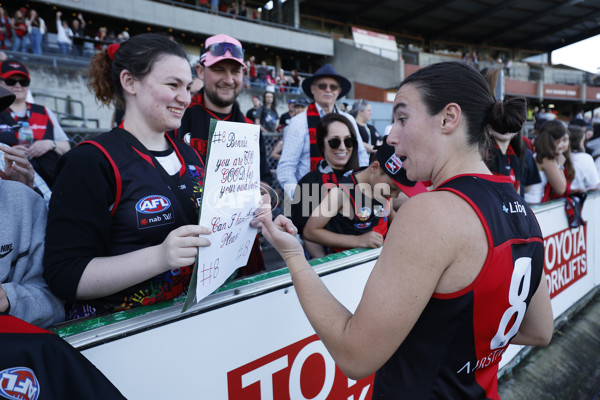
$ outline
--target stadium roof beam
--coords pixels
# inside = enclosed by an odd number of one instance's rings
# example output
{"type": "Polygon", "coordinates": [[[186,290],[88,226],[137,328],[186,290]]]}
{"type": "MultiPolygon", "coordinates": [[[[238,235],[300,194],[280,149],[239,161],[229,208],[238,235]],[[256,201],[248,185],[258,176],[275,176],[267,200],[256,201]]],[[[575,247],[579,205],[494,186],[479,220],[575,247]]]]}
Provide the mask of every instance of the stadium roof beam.
{"type": "MultiPolygon", "coordinates": [[[[547,29],[533,34],[528,36],[528,41],[533,42],[539,39],[549,36],[555,35],[562,31],[562,30],[570,28],[578,24],[580,24],[586,21],[593,20],[600,16],[600,11],[594,12],[573,18],[559,25],[551,27],[547,29]]],[[[522,42],[522,40],[518,40],[511,43],[510,44],[511,47],[516,45],[522,42]]],[[[559,46],[562,47],[563,45],[559,46]]]]}
{"type": "Polygon", "coordinates": [[[344,14],[344,18],[346,19],[350,19],[353,17],[359,17],[364,14],[382,4],[386,2],[388,0],[375,0],[367,3],[358,7],[353,10],[349,11],[344,14]]]}
{"type": "Polygon", "coordinates": [[[562,8],[572,6],[579,3],[583,2],[585,0],[571,0],[561,4],[554,4],[539,11],[534,12],[533,14],[506,25],[480,37],[477,43],[482,43],[486,42],[491,39],[495,38],[513,30],[521,26],[532,22],[552,12],[554,12],[562,8]]]}
{"type": "Polygon", "coordinates": [[[571,36],[553,44],[549,45],[546,51],[549,53],[552,51],[586,39],[600,34],[600,26],[583,32],[582,33],[571,36]]]}
{"type": "Polygon", "coordinates": [[[508,0],[503,2],[502,2],[493,7],[484,10],[478,13],[470,15],[445,27],[434,32],[427,36],[431,39],[435,39],[441,35],[446,35],[447,33],[471,24],[483,18],[493,14],[506,8],[513,4],[518,2],[520,0],[508,0]]]}
{"type": "Polygon", "coordinates": [[[396,26],[418,18],[433,11],[446,5],[456,0],[437,0],[413,11],[406,14],[402,17],[388,23],[385,27],[388,30],[393,30],[396,26]]]}

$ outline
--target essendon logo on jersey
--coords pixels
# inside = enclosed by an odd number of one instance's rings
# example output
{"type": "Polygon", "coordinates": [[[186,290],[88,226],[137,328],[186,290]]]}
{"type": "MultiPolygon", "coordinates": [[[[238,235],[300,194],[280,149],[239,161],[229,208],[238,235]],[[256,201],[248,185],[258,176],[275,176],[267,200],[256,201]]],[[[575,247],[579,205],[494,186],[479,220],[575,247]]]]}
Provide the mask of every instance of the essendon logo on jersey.
{"type": "Polygon", "coordinates": [[[171,207],[171,203],[168,198],[160,195],[152,195],[144,198],[139,201],[136,205],[136,211],[146,214],[153,214],[167,210],[171,207]]]}
{"type": "Polygon", "coordinates": [[[31,369],[23,367],[14,367],[0,371],[0,396],[12,400],[37,400],[40,392],[40,386],[36,376],[31,369]]]}
{"type": "Polygon", "coordinates": [[[402,162],[399,157],[395,154],[391,154],[393,155],[386,161],[385,166],[386,168],[390,173],[395,175],[401,168],[402,166],[402,162]]]}

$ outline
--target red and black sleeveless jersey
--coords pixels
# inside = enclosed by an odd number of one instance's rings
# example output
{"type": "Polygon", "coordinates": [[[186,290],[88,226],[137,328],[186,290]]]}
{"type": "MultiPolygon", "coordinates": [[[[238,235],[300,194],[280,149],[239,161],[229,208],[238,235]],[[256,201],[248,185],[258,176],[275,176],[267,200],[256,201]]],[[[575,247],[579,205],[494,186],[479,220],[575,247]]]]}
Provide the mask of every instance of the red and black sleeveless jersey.
{"type": "Polygon", "coordinates": [[[503,154],[496,144],[490,149],[489,160],[487,163],[489,170],[496,175],[502,175],[509,176],[516,190],[518,190],[522,181],[523,169],[523,165],[521,160],[509,144],[506,154],[503,154]]]}
{"type": "MultiPolygon", "coordinates": [[[[366,169],[362,168],[354,171],[341,179],[339,186],[347,195],[345,199],[350,201],[353,213],[353,219],[349,219],[339,212],[328,222],[325,229],[340,234],[354,235],[358,236],[372,231],[376,231],[385,237],[388,229],[388,218],[390,214],[390,204],[389,200],[384,204],[377,199],[365,196],[357,187],[356,174],[366,169]]],[[[345,249],[340,248],[334,248],[334,251],[338,252],[345,249]]]]}
{"type": "Polygon", "coordinates": [[[373,399],[499,399],[497,391],[497,378],[498,364],[510,341],[516,334],[543,274],[544,251],[542,235],[534,214],[514,189],[509,177],[482,175],[461,175],[444,182],[437,190],[449,191],[466,200],[478,215],[485,230],[488,242],[488,254],[480,273],[471,284],[458,292],[446,294],[434,293],[412,330],[395,353],[375,375],[373,399]]]}
{"type": "Polygon", "coordinates": [[[18,134],[11,127],[22,122],[28,122],[33,132],[34,140],[54,139],[54,127],[51,119],[47,112],[45,107],[41,105],[27,103],[28,108],[25,117],[17,117],[12,115],[9,109],[5,110],[0,113],[0,142],[8,145],[13,146],[18,144],[18,134]]]}
{"type": "MultiPolygon", "coordinates": [[[[166,181],[158,168],[162,168],[147,150],[136,148],[125,139],[125,135],[134,136],[122,129],[116,128],[109,132],[82,143],[78,146],[94,146],[101,150],[112,166],[116,183],[115,198],[111,208],[111,241],[107,245],[107,256],[119,255],[162,243],[171,231],[181,226],[198,223],[198,206],[203,192],[204,178],[204,164],[199,154],[189,146],[171,139],[165,135],[170,142],[181,164],[179,172],[166,181]],[[179,199],[188,199],[183,205],[179,199]],[[174,191],[180,191],[182,195],[176,195],[174,191]]],[[[103,298],[79,302],[72,310],[70,318],[82,317],[89,313],[91,306],[95,309],[94,315],[107,311],[116,311],[142,305],[147,305],[173,298],[187,290],[193,267],[184,267],[168,271],[140,284],[103,298]]]]}

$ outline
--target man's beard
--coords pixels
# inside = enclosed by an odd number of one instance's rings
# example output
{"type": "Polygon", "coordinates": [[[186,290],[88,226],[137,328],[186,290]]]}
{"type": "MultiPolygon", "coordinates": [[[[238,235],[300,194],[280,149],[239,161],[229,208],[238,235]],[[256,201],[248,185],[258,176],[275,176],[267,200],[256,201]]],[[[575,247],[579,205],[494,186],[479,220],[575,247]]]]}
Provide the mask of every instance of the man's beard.
{"type": "Polygon", "coordinates": [[[236,100],[239,94],[240,93],[235,91],[237,90],[234,90],[235,94],[230,100],[226,99],[224,99],[217,94],[216,91],[214,91],[208,90],[205,86],[205,95],[207,96],[211,103],[218,107],[228,107],[235,103],[236,100]]]}

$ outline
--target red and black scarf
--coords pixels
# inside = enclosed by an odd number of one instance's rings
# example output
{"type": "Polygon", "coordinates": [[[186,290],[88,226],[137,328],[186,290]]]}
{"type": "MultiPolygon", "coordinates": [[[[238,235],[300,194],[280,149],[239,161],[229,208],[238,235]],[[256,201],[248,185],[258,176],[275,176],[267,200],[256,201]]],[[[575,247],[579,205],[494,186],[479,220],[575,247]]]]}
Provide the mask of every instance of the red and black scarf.
{"type": "Polygon", "coordinates": [[[315,101],[308,106],[307,112],[307,117],[308,129],[310,141],[310,171],[314,170],[319,162],[323,157],[317,145],[316,140],[316,128],[320,120],[320,116],[315,101]]]}

